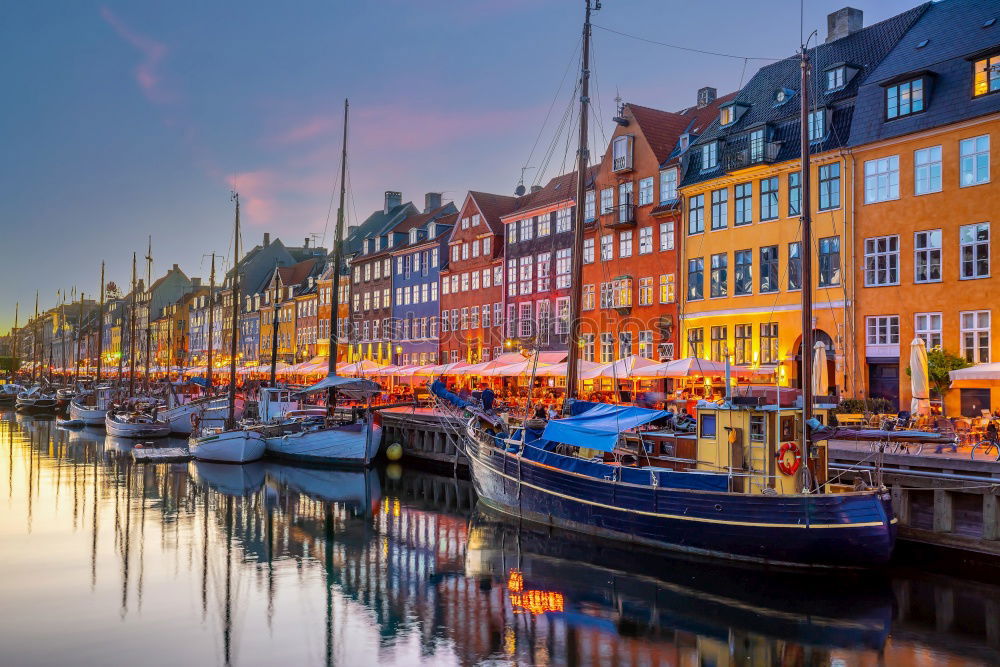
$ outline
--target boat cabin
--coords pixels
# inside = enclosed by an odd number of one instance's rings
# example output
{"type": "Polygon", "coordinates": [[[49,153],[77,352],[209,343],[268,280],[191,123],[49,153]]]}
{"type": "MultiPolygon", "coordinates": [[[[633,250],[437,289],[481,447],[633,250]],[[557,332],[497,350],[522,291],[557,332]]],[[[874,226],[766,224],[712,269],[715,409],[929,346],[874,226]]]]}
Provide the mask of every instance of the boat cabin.
{"type": "Polygon", "coordinates": [[[260,420],[265,423],[284,418],[289,411],[300,409],[300,401],[293,396],[292,390],[285,388],[260,388],[258,408],[260,420]]]}

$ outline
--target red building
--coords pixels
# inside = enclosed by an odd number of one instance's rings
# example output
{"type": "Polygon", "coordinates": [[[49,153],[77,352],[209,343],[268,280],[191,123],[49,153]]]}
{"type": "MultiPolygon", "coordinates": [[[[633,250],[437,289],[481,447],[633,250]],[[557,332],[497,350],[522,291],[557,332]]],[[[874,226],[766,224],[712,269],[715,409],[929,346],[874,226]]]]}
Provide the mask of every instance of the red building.
{"type": "Polygon", "coordinates": [[[503,322],[504,318],[503,263],[504,253],[502,216],[516,209],[520,200],[516,197],[469,191],[448,241],[448,262],[441,272],[440,305],[440,363],[463,361],[474,363],[490,360],[502,353],[504,339],[503,322]]]}

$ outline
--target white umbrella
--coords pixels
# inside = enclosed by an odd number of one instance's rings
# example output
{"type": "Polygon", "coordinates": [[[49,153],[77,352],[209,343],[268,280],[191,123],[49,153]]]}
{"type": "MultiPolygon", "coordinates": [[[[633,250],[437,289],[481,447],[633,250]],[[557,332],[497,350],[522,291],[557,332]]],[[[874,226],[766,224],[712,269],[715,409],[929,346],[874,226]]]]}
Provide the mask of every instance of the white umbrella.
{"type": "Polygon", "coordinates": [[[949,371],[952,388],[977,388],[1000,387],[1000,362],[993,362],[989,363],[983,363],[962,369],[949,371]]]}
{"type": "Polygon", "coordinates": [[[928,364],[925,342],[922,338],[913,338],[910,348],[911,400],[910,411],[913,416],[930,414],[928,364]]]}
{"type": "Polygon", "coordinates": [[[812,391],[814,396],[824,396],[828,393],[829,383],[827,358],[825,345],[821,342],[817,341],[814,346],[813,364],[812,373],[812,391]]]}
{"type": "Polygon", "coordinates": [[[631,355],[588,371],[581,373],[583,379],[607,378],[614,379],[629,379],[642,377],[644,369],[660,365],[647,358],[636,355],[631,355]]]}

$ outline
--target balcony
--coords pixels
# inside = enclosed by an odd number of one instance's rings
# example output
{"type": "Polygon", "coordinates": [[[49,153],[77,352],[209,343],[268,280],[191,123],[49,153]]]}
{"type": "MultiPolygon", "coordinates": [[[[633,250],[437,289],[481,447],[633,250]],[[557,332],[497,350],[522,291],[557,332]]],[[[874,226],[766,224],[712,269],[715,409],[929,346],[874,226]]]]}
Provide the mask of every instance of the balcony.
{"type": "Polygon", "coordinates": [[[604,225],[609,228],[616,229],[633,228],[636,224],[635,205],[631,204],[624,204],[617,206],[613,206],[605,209],[602,214],[609,219],[604,225]]]}
{"type": "Polygon", "coordinates": [[[731,172],[755,166],[775,163],[782,143],[778,142],[762,142],[764,143],[731,152],[726,155],[725,170],[731,172]]]}
{"type": "Polygon", "coordinates": [[[615,172],[622,172],[631,170],[633,167],[631,153],[623,155],[617,156],[613,158],[612,170],[615,172]]]}

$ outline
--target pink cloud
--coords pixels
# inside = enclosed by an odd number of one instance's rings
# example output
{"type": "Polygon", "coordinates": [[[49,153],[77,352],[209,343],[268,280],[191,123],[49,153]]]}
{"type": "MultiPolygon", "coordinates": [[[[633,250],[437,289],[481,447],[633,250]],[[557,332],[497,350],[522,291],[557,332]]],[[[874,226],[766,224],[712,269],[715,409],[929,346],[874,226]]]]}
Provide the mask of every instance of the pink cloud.
{"type": "Polygon", "coordinates": [[[110,25],[119,36],[142,54],[142,59],[134,69],[134,76],[139,86],[150,101],[164,103],[173,100],[175,96],[164,87],[160,67],[168,52],[167,47],[162,43],[136,32],[125,23],[106,6],[102,6],[100,10],[102,18],[110,25]]]}
{"type": "Polygon", "coordinates": [[[267,144],[277,146],[287,146],[318,138],[331,132],[334,128],[338,128],[342,122],[339,118],[316,116],[305,120],[272,137],[266,141],[267,144]]]}

